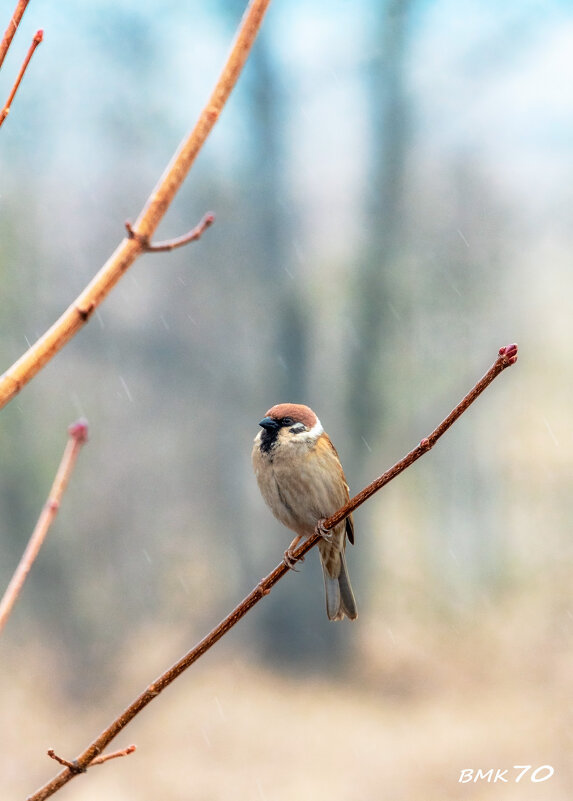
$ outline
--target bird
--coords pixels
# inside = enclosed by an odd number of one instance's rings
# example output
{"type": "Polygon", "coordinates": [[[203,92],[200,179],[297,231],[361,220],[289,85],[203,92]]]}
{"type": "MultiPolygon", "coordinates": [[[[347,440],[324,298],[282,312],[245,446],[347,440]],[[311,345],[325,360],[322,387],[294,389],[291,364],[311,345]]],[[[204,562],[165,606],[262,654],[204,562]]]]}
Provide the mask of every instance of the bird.
{"type": "MultiPolygon", "coordinates": [[[[337,451],[315,413],[306,405],[291,403],[280,403],[269,409],[259,423],[261,429],[255,437],[252,453],[252,462],[257,482],[263,498],[277,519],[296,534],[284,556],[287,566],[294,567],[293,552],[301,540],[312,535],[323,519],[327,518],[349,501],[349,489],[337,451]]],[[[324,532],[318,547],[324,578],[327,617],[332,621],[342,620],[345,616],[351,620],[357,618],[357,606],[348,574],[345,556],[346,539],[354,544],[354,526],[350,514],[332,530],[324,532]]]]}

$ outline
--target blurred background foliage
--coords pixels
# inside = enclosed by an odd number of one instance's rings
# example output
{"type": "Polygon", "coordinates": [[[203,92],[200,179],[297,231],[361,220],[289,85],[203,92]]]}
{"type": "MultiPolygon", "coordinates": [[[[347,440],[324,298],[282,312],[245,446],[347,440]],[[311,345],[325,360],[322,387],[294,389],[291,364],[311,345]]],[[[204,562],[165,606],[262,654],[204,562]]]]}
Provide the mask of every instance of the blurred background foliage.
{"type": "MultiPolygon", "coordinates": [[[[278,561],[289,539],[260,500],[250,466],[251,443],[263,412],[279,400],[306,402],[317,411],[339,451],[355,492],[425,436],[492,362],[499,346],[517,340],[521,357],[429,454],[356,514],[357,544],[348,557],[361,612],[357,625],[327,626],[318,565],[312,553],[298,574],[286,578],[212,657],[216,671],[248,658],[247,676],[262,670],[294,695],[293,678],[334,683],[331,697],[372,686],[382,709],[387,698],[406,714],[421,687],[448,692],[461,676],[499,689],[498,711],[524,664],[531,668],[515,706],[513,735],[522,728],[533,692],[540,708],[553,708],[548,693],[571,690],[573,608],[571,525],[572,147],[573,11],[563,0],[467,0],[276,1],[237,89],[158,233],[158,239],[182,234],[210,208],[218,219],[200,242],[173,253],[145,256],[133,267],[81,334],[1,413],[0,579],[6,585],[37,518],[65,442],[66,426],[82,414],[92,432],[52,532],[0,643],[0,656],[11,669],[68,711],[111,693],[120,706],[207,630],[278,561]]],[[[244,7],[244,2],[82,2],[33,0],[0,76],[0,92],[6,96],[28,42],[40,26],[46,33],[0,135],[0,354],[6,369],[64,310],[110,254],[208,97],[244,7]]],[[[573,735],[567,712],[556,703],[547,746],[508,759],[563,763],[547,798],[571,797],[573,778],[564,766],[573,735]]],[[[442,798],[458,798],[462,757],[448,765],[448,785],[434,762],[428,775],[442,798]]],[[[427,734],[442,726],[442,761],[456,738],[456,722],[430,717],[427,734]]],[[[389,784],[396,798],[428,798],[427,783],[420,789],[389,784]]],[[[162,787],[166,798],[190,797],[158,778],[137,797],[162,787]]],[[[76,723],[76,751],[92,733],[76,723]]],[[[346,711],[348,727],[359,726],[360,712],[346,711]]],[[[343,780],[327,797],[347,798],[343,780]]],[[[199,797],[219,798],[213,780],[199,797]]],[[[267,797],[252,784],[243,797],[267,797]]],[[[106,702],[102,725],[118,710],[106,702]]]]}

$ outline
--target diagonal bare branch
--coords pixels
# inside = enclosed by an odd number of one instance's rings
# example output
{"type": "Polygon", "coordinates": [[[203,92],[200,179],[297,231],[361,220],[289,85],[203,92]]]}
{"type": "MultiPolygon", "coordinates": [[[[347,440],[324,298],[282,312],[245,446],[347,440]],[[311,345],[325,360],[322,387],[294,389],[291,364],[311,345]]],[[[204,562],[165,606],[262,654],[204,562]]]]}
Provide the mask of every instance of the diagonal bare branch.
{"type": "Polygon", "coordinates": [[[86,421],[80,420],[68,428],[69,437],[49,495],[22,557],[0,603],[0,633],[9,616],[21,590],[28,574],[41,548],[50,527],[59,509],[62,497],[67,485],[81,447],[87,440],[88,427],[86,421]]]}
{"type": "Polygon", "coordinates": [[[483,377],[457,405],[452,411],[428,437],[422,439],[420,443],[402,459],[349,501],[346,505],[328,519],[321,522],[321,529],[328,530],[333,528],[362,504],[370,497],[434,446],[438,440],[502,371],[517,361],[518,348],[516,343],[500,348],[495,362],[483,377]]]}
{"type": "MultiPolygon", "coordinates": [[[[181,674],[202,656],[217,642],[265,596],[269,594],[272,588],[290,569],[283,561],[252,590],[238,606],[234,609],[205,637],[177,662],[154,681],[74,760],[69,762],[58,759],[68,766],[50,781],[27,799],[27,801],[44,801],[78,774],[87,770],[109,744],[131,721],[138,714],[181,674]]],[[[321,529],[330,529],[430,449],[436,442],[503,370],[515,363],[517,359],[517,345],[510,345],[500,349],[496,361],[483,377],[434,431],[406,456],[352,499],[343,508],[316,527],[316,532],[294,551],[293,558],[298,560],[315,545],[322,536],[321,529]]]]}
{"type": "Polygon", "coordinates": [[[141,240],[149,242],[186,177],[202,147],[216,122],[236,83],[254,42],[270,0],[250,0],[242,19],[229,55],[214,89],[195,126],[176,152],[148,199],[133,227],[139,234],[138,238],[126,237],[84,290],[60,317],[0,378],[0,408],[6,405],[67,343],[88,321],[93,313],[141,253],[146,252],[141,240]]]}
{"type": "Polygon", "coordinates": [[[25,11],[30,0],[18,0],[14,13],[0,43],[0,70],[4,60],[25,11]]]}
{"type": "Polygon", "coordinates": [[[0,126],[1,126],[10,112],[12,103],[32,57],[37,47],[43,40],[43,30],[38,30],[33,38],[27,54],[23,62],[7,100],[0,114],[0,126]]]}

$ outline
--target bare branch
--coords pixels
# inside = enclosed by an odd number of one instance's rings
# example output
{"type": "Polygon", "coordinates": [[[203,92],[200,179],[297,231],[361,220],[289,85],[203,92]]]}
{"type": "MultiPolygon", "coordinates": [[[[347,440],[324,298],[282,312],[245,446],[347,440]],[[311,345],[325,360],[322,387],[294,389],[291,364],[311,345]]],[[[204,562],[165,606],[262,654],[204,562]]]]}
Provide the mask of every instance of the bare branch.
{"type": "Polygon", "coordinates": [[[79,773],[86,772],[87,768],[81,768],[77,765],[76,761],[70,761],[63,758],[56,754],[53,748],[48,749],[47,754],[50,758],[62,765],[68,768],[73,773],[79,773]]]}
{"type": "MultiPolygon", "coordinates": [[[[70,764],[47,784],[27,799],[27,801],[42,801],[52,795],[79,772],[84,772],[128,723],[180,675],[203,655],[261,600],[285,574],[291,572],[283,560],[270,574],[263,578],[242,602],[190,651],[152,683],[70,764]]],[[[322,528],[330,529],[432,447],[437,440],[501,372],[517,360],[517,345],[511,345],[500,349],[498,357],[492,367],[437,428],[412,451],[356,496],[343,508],[322,523],[322,528]]],[[[317,525],[317,531],[293,552],[294,560],[299,559],[318,542],[322,535],[321,525],[317,525]]]]}
{"type": "Polygon", "coordinates": [[[176,238],[155,243],[151,243],[147,237],[134,230],[130,222],[126,220],[125,225],[129,238],[137,240],[141,245],[143,252],[166,252],[183,246],[199,239],[207,228],[208,228],[215,222],[215,217],[213,213],[209,211],[203,218],[198,225],[186,234],[176,238]]]}
{"type": "Polygon", "coordinates": [[[136,751],[136,746],[132,744],[123,749],[120,749],[105,755],[100,756],[95,758],[90,765],[90,767],[103,764],[110,760],[123,757],[131,754],[136,751]]]}
{"type": "MultiPolygon", "coordinates": [[[[336,513],[322,522],[321,529],[328,530],[333,528],[375,493],[434,446],[437,441],[502,371],[516,362],[518,349],[516,343],[500,348],[496,361],[482,378],[430,435],[422,439],[418,446],[353,498],[342,508],[336,513]]],[[[313,543],[319,539],[317,534],[313,543]]]]}
{"type": "Polygon", "coordinates": [[[93,313],[144,249],[141,243],[141,238],[150,243],[153,234],[187,175],[197,156],[218,118],[236,83],[254,42],[270,0],[250,0],[242,19],[226,63],[211,95],[192,131],[180,146],[148,199],[133,228],[139,235],[138,239],[126,237],[84,290],[53,325],[0,377],[0,408],[6,405],[65,345],[87,322],[93,313]]]}
{"type": "Polygon", "coordinates": [[[21,590],[28,574],[41,548],[50,527],[58,511],[62,497],[67,485],[81,447],[87,440],[87,433],[88,429],[86,421],[80,420],[68,428],[69,437],[49,495],[24,553],[8,586],[0,603],[0,631],[2,630],[9,616],[21,590]]]}
{"type": "Polygon", "coordinates": [[[0,113],[0,128],[10,111],[12,103],[31,59],[37,47],[43,40],[43,30],[38,30],[33,39],[23,63],[10,93],[2,111],[0,113]]]}
{"type": "Polygon", "coordinates": [[[30,0],[18,0],[18,2],[9,24],[0,43],[0,70],[13,38],[15,34],[28,4],[30,0]]]}
{"type": "MultiPolygon", "coordinates": [[[[132,744],[123,749],[118,750],[105,755],[97,757],[91,762],[90,767],[103,764],[113,759],[123,757],[135,752],[136,746],[132,744]]],[[[87,768],[79,766],[76,760],[72,761],[67,760],[57,755],[54,749],[48,749],[47,754],[48,756],[60,764],[68,768],[72,773],[76,774],[86,772],[87,768]]]]}

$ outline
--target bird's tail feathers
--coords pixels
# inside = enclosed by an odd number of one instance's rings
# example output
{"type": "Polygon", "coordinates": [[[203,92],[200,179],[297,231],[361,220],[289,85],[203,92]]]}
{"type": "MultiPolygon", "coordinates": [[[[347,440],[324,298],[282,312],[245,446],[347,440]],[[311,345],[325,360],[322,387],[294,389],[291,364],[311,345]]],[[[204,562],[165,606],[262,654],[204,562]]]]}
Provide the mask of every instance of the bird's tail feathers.
{"type": "Polygon", "coordinates": [[[357,615],[357,607],[354,595],[348,575],[344,551],[340,550],[340,571],[338,576],[334,577],[330,575],[322,559],[321,560],[323,571],[325,587],[327,614],[330,621],[342,620],[345,615],[352,620],[356,619],[357,615]]]}

